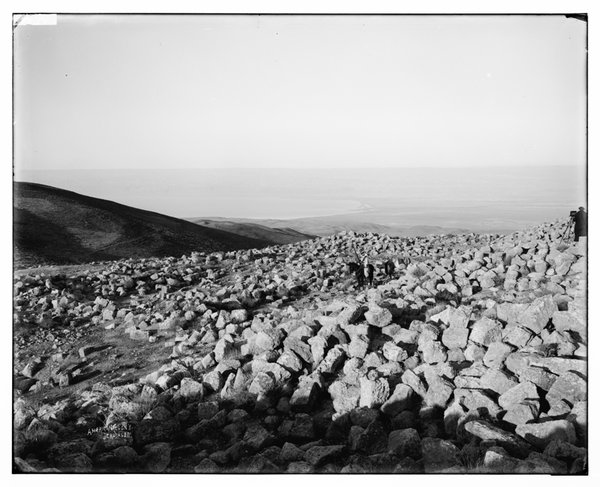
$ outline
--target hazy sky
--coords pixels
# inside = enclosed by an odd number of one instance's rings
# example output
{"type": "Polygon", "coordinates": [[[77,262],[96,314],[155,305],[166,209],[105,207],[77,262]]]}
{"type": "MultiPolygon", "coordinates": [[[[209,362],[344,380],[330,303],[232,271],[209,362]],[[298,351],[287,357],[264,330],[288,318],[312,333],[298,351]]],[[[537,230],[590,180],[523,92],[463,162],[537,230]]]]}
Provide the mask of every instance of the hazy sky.
{"type": "Polygon", "coordinates": [[[94,168],[300,167],[501,165],[585,165],[585,22],[556,16],[59,16],[57,26],[18,26],[14,35],[15,85],[15,162],[16,170],[94,168]]]}

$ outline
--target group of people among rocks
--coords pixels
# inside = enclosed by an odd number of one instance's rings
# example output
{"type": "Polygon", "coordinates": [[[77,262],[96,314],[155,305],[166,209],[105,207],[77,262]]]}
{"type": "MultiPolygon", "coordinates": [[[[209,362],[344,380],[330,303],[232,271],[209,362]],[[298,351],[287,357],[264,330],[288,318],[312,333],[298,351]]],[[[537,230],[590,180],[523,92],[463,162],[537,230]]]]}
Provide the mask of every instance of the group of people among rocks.
{"type": "MultiPolygon", "coordinates": [[[[366,255],[361,259],[357,257],[359,262],[351,262],[347,264],[348,272],[355,275],[358,288],[363,287],[366,285],[372,286],[373,284],[376,267],[371,263],[366,255]]],[[[384,273],[388,278],[392,278],[398,270],[410,263],[410,258],[402,255],[401,257],[391,258],[384,262],[383,269],[384,273]]]]}
{"type": "MultiPolygon", "coordinates": [[[[349,273],[354,275],[356,279],[357,287],[361,288],[367,285],[373,286],[375,271],[375,266],[369,260],[366,254],[362,259],[356,253],[357,262],[348,262],[347,269],[349,273]]],[[[583,207],[579,207],[578,211],[572,211],[566,233],[570,233],[571,227],[573,227],[574,241],[579,242],[580,237],[587,237],[587,213],[583,207]]],[[[384,262],[383,267],[384,274],[388,278],[393,278],[396,272],[410,263],[410,258],[406,256],[391,258],[384,262]]]]}

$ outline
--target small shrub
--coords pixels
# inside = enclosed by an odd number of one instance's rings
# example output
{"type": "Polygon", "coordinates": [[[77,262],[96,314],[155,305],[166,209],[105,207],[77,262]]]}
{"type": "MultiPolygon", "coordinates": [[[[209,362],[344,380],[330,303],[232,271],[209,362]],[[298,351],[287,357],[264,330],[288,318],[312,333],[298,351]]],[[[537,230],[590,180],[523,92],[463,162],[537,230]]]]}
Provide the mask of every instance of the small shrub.
{"type": "Polygon", "coordinates": [[[494,286],[495,287],[501,287],[503,286],[505,281],[505,277],[503,276],[497,275],[493,278],[494,286]]]}
{"type": "Polygon", "coordinates": [[[481,449],[477,444],[473,443],[469,443],[463,447],[458,456],[460,461],[463,466],[469,470],[473,470],[483,465],[483,457],[484,455],[481,449]]]}
{"type": "Polygon", "coordinates": [[[411,271],[411,275],[415,278],[420,278],[426,275],[426,271],[425,271],[421,268],[418,267],[411,271]]]}

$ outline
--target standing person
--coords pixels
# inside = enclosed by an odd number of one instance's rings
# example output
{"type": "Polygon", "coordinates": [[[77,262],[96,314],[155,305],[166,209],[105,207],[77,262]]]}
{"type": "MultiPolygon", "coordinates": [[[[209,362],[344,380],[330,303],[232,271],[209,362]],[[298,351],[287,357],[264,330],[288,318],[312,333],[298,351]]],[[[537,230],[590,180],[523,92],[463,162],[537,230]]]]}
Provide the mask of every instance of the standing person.
{"type": "Polygon", "coordinates": [[[577,242],[579,241],[579,237],[587,237],[587,213],[583,207],[579,207],[579,211],[575,213],[573,219],[575,224],[574,227],[575,238],[574,241],[577,242]]]}
{"type": "Polygon", "coordinates": [[[373,265],[369,263],[368,258],[366,255],[363,261],[363,270],[365,279],[366,279],[370,286],[374,285],[373,284],[374,271],[375,269],[373,265]]]}
{"type": "Polygon", "coordinates": [[[385,273],[388,278],[392,278],[396,267],[393,260],[389,259],[385,262],[384,267],[384,271],[385,273]]]}

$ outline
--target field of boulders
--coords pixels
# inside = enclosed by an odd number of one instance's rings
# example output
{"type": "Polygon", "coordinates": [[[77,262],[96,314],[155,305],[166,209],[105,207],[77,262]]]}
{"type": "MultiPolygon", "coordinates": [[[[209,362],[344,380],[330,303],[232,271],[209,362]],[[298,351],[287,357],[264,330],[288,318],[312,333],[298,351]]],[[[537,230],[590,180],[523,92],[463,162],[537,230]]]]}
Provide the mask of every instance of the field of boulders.
{"type": "Polygon", "coordinates": [[[581,474],[587,472],[587,259],[585,242],[561,241],[565,222],[554,222],[505,236],[472,234],[403,238],[349,232],[288,245],[230,252],[196,253],[179,258],[131,259],[48,273],[35,269],[14,274],[14,292],[13,471],[20,472],[372,473],[530,473],[581,474]],[[359,288],[346,264],[365,254],[377,268],[374,285],[359,288]],[[383,275],[383,261],[400,255],[411,259],[390,277],[383,275]]]}

